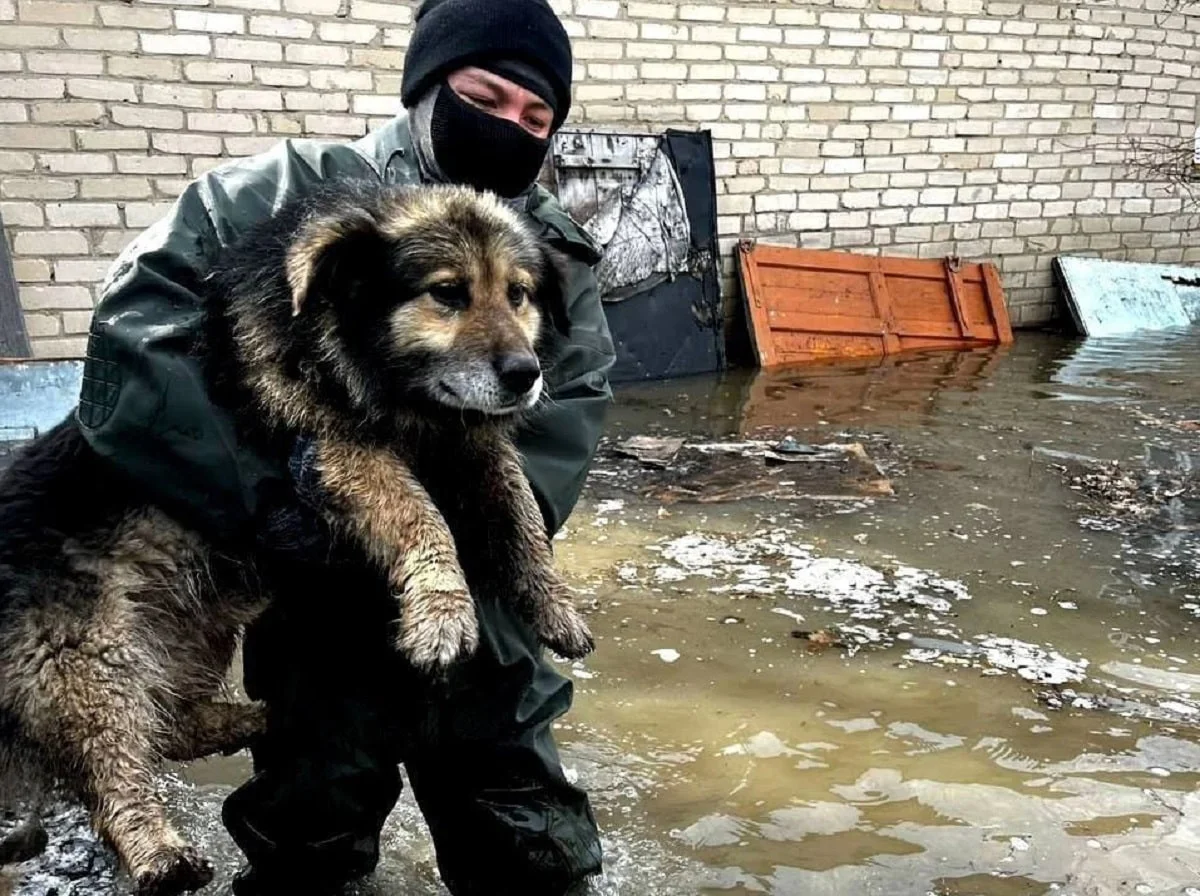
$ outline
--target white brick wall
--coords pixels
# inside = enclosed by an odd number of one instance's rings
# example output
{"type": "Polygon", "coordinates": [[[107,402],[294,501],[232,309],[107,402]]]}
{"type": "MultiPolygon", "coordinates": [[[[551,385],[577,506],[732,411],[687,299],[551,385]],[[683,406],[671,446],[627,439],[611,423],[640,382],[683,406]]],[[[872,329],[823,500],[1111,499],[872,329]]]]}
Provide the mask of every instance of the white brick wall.
{"type": "MultiPolygon", "coordinates": [[[[732,244],[745,235],[805,246],[931,256],[955,253],[999,262],[1016,322],[1045,321],[1055,306],[1050,261],[1056,252],[1087,252],[1128,259],[1200,263],[1196,223],[1162,187],[1130,180],[1111,144],[1124,136],[1187,137],[1197,122],[1200,15],[1163,15],[1163,0],[1026,3],[996,0],[801,0],[794,2],[636,2],[632,0],[553,0],[575,42],[577,88],[571,125],[635,130],[702,126],[713,131],[718,178],[719,221],[728,287],[732,244]]],[[[0,0],[0,203],[34,347],[40,356],[80,354],[95,289],[111,258],[139,230],[159,217],[188,180],[228,158],[256,152],[289,135],[352,139],[397,110],[401,69],[415,2],[377,0],[0,0]]]]}

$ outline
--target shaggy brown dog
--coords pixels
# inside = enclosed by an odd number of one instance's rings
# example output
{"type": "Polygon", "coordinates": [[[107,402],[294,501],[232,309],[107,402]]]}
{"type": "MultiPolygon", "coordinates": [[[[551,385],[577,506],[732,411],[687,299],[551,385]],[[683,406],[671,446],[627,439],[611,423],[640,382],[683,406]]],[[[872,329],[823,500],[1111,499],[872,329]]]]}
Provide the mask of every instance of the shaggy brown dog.
{"type": "MultiPolygon", "coordinates": [[[[418,668],[435,671],[475,648],[478,627],[467,583],[490,582],[510,595],[544,641],[566,657],[588,653],[592,639],[553,563],[543,519],[510,437],[517,418],[539,401],[549,351],[568,324],[554,256],[496,199],[453,187],[390,189],[341,182],[290,206],[219,257],[205,285],[212,392],[234,413],[244,440],[277,457],[301,434],[313,439],[330,524],[385,574],[400,604],[397,645],[418,668]]],[[[97,830],[113,844],[142,894],[171,894],[199,888],[212,878],[211,868],[173,829],[153,791],[153,772],[160,757],[186,759],[243,746],[262,728],[260,708],[218,700],[239,633],[273,595],[248,549],[203,538],[157,506],[92,453],[71,419],[28,446],[0,484],[0,744],[64,782],[90,806],[97,830]]]]}

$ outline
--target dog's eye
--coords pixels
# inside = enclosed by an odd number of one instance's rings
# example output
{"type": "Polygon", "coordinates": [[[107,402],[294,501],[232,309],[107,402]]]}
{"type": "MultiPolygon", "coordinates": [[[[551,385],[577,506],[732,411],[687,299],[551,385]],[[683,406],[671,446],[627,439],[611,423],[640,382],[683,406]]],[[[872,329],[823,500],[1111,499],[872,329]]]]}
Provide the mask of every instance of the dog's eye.
{"type": "Polygon", "coordinates": [[[443,305],[458,310],[466,309],[470,303],[470,297],[469,292],[465,284],[460,282],[445,282],[429,286],[427,290],[430,296],[443,305]]]}
{"type": "Polygon", "coordinates": [[[520,308],[530,297],[530,292],[527,287],[519,284],[512,284],[509,288],[509,301],[513,308],[520,308]]]}

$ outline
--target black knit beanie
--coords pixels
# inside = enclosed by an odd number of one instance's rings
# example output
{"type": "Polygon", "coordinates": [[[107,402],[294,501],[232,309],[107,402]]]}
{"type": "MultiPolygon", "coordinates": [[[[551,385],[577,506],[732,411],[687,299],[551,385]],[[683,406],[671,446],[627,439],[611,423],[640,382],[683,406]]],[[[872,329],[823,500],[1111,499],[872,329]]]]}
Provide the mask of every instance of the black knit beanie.
{"type": "MultiPolygon", "coordinates": [[[[572,56],[570,42],[564,27],[545,0],[426,0],[417,12],[415,26],[406,55],[400,96],[405,107],[412,108],[429,88],[453,71],[472,64],[504,75],[502,65],[509,61],[526,63],[542,74],[554,95],[545,98],[554,110],[553,129],[557,129],[567,117],[571,102],[572,56]]],[[[540,94],[533,84],[517,78],[519,82],[540,94]]]]}

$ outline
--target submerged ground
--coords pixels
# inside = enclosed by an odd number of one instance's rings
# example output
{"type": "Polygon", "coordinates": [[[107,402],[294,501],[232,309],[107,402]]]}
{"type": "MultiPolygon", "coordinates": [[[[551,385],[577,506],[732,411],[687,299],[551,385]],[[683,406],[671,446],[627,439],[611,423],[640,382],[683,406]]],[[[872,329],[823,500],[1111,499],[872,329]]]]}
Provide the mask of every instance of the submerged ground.
{"type": "MultiPolygon", "coordinates": [[[[1200,489],[1200,332],[1082,343],[1026,333],[1009,351],[935,355],[874,364],[668,383],[621,390],[587,495],[558,545],[559,560],[589,601],[600,648],[589,661],[561,667],[576,680],[577,705],[559,732],[568,769],[592,792],[605,834],[610,868],[598,891],[613,896],[734,893],[801,894],[1200,894],[1200,489]],[[632,436],[682,437],[686,444],[747,443],[724,464],[680,450],[663,469],[617,455],[615,448],[632,436]],[[845,463],[758,456],[786,436],[785,456],[825,443],[860,444],[895,493],[845,463]]],[[[212,893],[226,892],[239,858],[219,824],[219,801],[249,768],[237,757],[193,765],[167,784],[177,816],[221,867],[212,893]]],[[[420,817],[407,797],[392,819],[385,865],[363,893],[441,894],[420,817]]],[[[59,839],[55,852],[29,867],[17,893],[113,893],[106,857],[87,844],[59,839]]]]}

